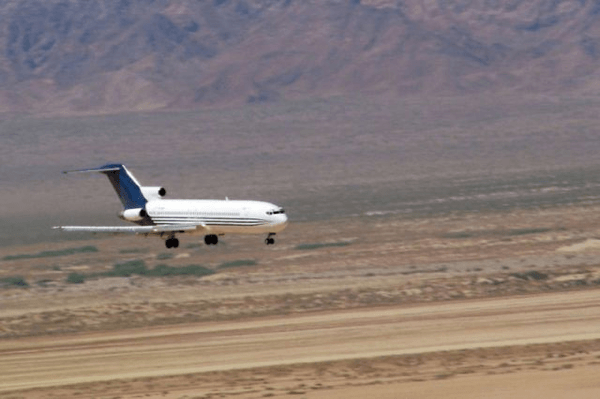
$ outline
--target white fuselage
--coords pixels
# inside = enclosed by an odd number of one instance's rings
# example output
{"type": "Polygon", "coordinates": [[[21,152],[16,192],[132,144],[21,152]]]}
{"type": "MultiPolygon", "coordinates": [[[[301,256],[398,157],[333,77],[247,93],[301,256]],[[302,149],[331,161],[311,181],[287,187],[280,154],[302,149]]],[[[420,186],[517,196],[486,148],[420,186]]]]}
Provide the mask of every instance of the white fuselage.
{"type": "MultiPolygon", "coordinates": [[[[147,216],[144,222],[156,225],[182,225],[187,224],[196,225],[203,227],[197,229],[196,234],[227,234],[231,233],[240,234],[246,234],[277,233],[284,229],[287,223],[287,217],[282,208],[270,203],[257,201],[223,200],[174,200],[159,199],[147,202],[145,209],[147,216]]],[[[188,233],[194,234],[196,232],[192,231],[188,233]]]]}

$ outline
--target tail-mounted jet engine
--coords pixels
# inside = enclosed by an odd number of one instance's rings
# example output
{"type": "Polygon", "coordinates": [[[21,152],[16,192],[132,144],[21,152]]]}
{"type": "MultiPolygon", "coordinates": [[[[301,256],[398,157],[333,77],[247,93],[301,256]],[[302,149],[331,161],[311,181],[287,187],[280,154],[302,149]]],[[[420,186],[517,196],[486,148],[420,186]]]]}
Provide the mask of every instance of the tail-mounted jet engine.
{"type": "Polygon", "coordinates": [[[146,187],[140,187],[140,189],[143,195],[146,199],[148,201],[159,199],[165,196],[166,194],[166,189],[162,187],[157,187],[150,186],[146,187]]]}
{"type": "Polygon", "coordinates": [[[134,209],[130,209],[124,210],[119,213],[119,217],[124,220],[129,221],[135,222],[136,221],[140,221],[146,217],[147,213],[145,209],[141,208],[132,208],[134,209]]]}

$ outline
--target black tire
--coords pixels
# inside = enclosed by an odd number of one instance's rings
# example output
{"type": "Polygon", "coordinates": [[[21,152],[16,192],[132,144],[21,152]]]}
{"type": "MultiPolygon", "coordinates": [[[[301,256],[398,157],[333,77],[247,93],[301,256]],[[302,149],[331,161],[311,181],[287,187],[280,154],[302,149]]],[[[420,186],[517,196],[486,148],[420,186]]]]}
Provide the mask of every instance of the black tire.
{"type": "Polygon", "coordinates": [[[217,245],[218,243],[218,236],[216,235],[206,235],[205,237],[205,241],[206,245],[217,245]]]}
{"type": "Polygon", "coordinates": [[[165,244],[166,248],[170,249],[172,246],[172,244],[171,239],[167,239],[165,242],[165,244]]]}
{"type": "Polygon", "coordinates": [[[172,240],[172,247],[174,248],[178,248],[179,246],[179,240],[175,238],[173,239],[172,240]]]}

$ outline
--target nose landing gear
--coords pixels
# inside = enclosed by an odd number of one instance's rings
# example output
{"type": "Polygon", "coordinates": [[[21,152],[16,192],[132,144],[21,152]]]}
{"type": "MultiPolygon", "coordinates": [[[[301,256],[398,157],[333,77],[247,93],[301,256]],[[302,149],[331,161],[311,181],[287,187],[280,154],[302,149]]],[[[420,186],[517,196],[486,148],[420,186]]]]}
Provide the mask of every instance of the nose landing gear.
{"type": "Polygon", "coordinates": [[[275,242],[274,238],[271,237],[275,235],[275,233],[269,233],[268,237],[265,240],[265,244],[268,245],[273,245],[275,242]]]}

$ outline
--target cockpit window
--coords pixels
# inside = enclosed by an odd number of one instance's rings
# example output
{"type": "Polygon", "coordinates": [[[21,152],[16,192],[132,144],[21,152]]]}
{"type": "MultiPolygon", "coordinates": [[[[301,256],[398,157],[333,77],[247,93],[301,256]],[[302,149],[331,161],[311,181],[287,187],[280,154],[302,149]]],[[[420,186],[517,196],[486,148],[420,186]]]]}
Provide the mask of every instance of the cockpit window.
{"type": "Polygon", "coordinates": [[[267,215],[280,214],[285,214],[285,210],[283,208],[279,208],[281,209],[266,211],[267,215]]]}

